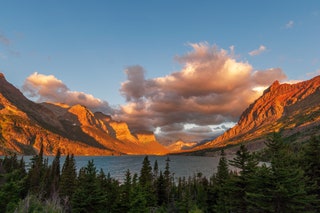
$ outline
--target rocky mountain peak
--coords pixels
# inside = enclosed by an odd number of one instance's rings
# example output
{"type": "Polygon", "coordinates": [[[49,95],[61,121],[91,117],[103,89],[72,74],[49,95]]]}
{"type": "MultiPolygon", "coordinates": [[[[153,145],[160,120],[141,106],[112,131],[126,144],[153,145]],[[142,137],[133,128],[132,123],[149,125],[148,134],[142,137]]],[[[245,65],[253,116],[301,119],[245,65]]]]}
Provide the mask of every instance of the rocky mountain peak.
{"type": "MultiPolygon", "coordinates": [[[[306,113],[312,113],[319,116],[320,96],[320,75],[312,79],[294,84],[280,84],[279,81],[275,81],[270,87],[265,90],[262,96],[253,103],[244,111],[240,117],[238,124],[214,140],[207,143],[202,146],[199,146],[198,149],[207,147],[222,146],[228,143],[235,143],[251,138],[256,138],[268,132],[277,131],[285,129],[289,129],[293,126],[299,125],[298,116],[307,116],[306,113]],[[291,125],[287,124],[289,119],[291,119],[291,125]]],[[[318,117],[311,118],[316,121],[318,117]]]]}
{"type": "Polygon", "coordinates": [[[280,86],[280,83],[277,79],[276,82],[275,80],[269,88],[270,90],[274,90],[276,88],[280,86]]]}

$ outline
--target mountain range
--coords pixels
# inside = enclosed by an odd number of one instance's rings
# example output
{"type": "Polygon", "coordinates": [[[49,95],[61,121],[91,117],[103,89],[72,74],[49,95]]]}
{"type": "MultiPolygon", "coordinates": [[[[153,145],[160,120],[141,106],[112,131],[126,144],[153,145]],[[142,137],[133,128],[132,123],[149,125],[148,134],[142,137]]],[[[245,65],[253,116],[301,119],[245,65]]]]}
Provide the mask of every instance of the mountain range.
{"type": "Polygon", "coordinates": [[[165,154],[169,152],[165,147],[157,142],[153,133],[148,132],[144,132],[132,134],[125,122],[120,122],[114,121],[111,117],[100,112],[93,113],[84,106],[79,105],[71,106],[54,103],[36,103],[29,100],[16,88],[6,80],[4,75],[0,73],[0,155],[11,153],[25,154],[29,155],[37,153],[43,144],[45,154],[52,155],[56,153],[59,147],[62,154],[72,153],[76,155],[108,155],[139,154],[165,154]]]}
{"type": "Polygon", "coordinates": [[[53,156],[59,148],[62,154],[72,153],[76,155],[120,155],[129,154],[133,155],[144,154],[164,155],[170,152],[187,152],[193,154],[201,153],[206,155],[219,148],[246,142],[257,149],[261,148],[269,135],[274,132],[280,132],[285,137],[295,141],[303,141],[314,135],[320,135],[320,76],[294,84],[280,84],[277,80],[253,103],[242,113],[238,122],[235,126],[216,138],[208,140],[204,139],[202,143],[186,143],[182,141],[177,141],[171,145],[166,147],[157,142],[155,135],[151,132],[140,132],[132,133],[126,123],[113,120],[111,117],[100,112],[93,112],[84,106],[80,105],[69,106],[61,103],[36,103],[28,99],[15,87],[6,80],[4,75],[0,73],[0,155],[12,153],[31,155],[37,153],[43,144],[45,154],[53,156]]]}
{"type": "Polygon", "coordinates": [[[280,132],[283,137],[287,138],[291,141],[304,141],[313,135],[320,135],[320,75],[312,79],[293,84],[281,84],[276,80],[270,87],[266,89],[262,95],[243,112],[237,124],[215,139],[195,147],[192,151],[197,151],[201,150],[202,153],[207,152],[207,154],[213,149],[241,143],[247,143],[251,142],[251,146],[254,146],[254,149],[260,149],[270,134],[274,132],[280,132]]]}

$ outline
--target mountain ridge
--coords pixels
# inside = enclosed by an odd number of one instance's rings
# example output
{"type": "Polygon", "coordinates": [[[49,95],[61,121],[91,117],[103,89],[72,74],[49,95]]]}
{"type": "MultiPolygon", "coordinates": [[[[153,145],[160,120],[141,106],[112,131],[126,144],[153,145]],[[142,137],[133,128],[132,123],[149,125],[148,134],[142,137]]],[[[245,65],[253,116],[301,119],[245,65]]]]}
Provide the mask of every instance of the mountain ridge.
{"type": "Polygon", "coordinates": [[[247,141],[253,141],[264,140],[269,133],[281,131],[284,136],[291,136],[295,134],[301,134],[301,131],[312,131],[319,135],[320,123],[320,76],[317,76],[309,80],[300,82],[293,84],[280,84],[279,81],[275,81],[270,87],[265,90],[261,96],[244,111],[240,117],[239,122],[233,127],[215,139],[197,147],[192,151],[195,151],[223,147],[229,145],[241,143],[247,141]]]}
{"type": "Polygon", "coordinates": [[[44,153],[48,155],[53,155],[59,148],[63,154],[72,153],[76,155],[111,155],[134,154],[165,154],[169,151],[156,141],[154,136],[146,135],[142,133],[137,137],[130,132],[128,125],[124,122],[113,121],[111,117],[100,112],[94,113],[84,106],[80,105],[69,106],[64,104],[50,103],[35,103],[26,98],[20,91],[6,80],[4,75],[0,72],[0,154],[14,153],[23,154],[33,154],[39,151],[41,144],[44,146],[44,153]]]}

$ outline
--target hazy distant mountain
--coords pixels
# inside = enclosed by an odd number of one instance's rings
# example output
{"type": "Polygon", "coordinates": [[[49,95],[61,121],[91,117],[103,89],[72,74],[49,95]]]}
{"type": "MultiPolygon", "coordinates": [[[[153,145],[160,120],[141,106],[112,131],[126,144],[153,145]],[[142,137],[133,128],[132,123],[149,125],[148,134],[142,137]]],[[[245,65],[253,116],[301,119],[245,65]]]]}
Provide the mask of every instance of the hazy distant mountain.
{"type": "Polygon", "coordinates": [[[140,133],[132,134],[125,122],[120,122],[114,121],[111,117],[99,112],[95,113],[92,112],[84,106],[79,105],[69,106],[62,104],[44,103],[38,104],[29,100],[16,88],[5,80],[4,75],[0,73],[0,154],[12,153],[27,154],[35,154],[43,143],[45,154],[55,154],[60,147],[62,154],[72,153],[76,155],[110,155],[133,154],[164,154],[168,152],[166,148],[157,142],[153,133],[140,133]]]}
{"type": "Polygon", "coordinates": [[[320,135],[320,75],[310,80],[294,84],[281,84],[276,80],[269,88],[265,90],[262,96],[253,103],[243,112],[237,125],[230,129],[220,136],[215,139],[197,147],[193,150],[203,150],[221,147],[232,144],[236,144],[251,141],[253,145],[256,142],[261,142],[265,141],[267,135],[271,133],[280,131],[284,137],[288,137],[292,140],[301,141],[313,135],[320,135]]]}
{"type": "Polygon", "coordinates": [[[197,146],[197,142],[185,142],[181,140],[179,140],[165,147],[171,152],[177,152],[183,150],[189,150],[195,146],[196,144],[197,146]]]}

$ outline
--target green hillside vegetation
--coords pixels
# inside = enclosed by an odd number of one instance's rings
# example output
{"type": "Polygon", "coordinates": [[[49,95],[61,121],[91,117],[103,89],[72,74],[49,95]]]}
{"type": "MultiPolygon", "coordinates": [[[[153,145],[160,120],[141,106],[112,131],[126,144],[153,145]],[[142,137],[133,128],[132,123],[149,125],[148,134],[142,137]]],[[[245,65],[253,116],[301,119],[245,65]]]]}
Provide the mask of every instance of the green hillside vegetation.
{"type": "Polygon", "coordinates": [[[298,146],[283,140],[281,136],[275,133],[269,139],[264,150],[258,154],[249,152],[245,145],[241,145],[234,158],[228,161],[222,148],[217,173],[208,178],[199,173],[189,177],[174,179],[174,171],[170,172],[170,165],[168,160],[164,171],[159,170],[157,160],[152,165],[147,155],[143,160],[140,174],[132,174],[129,170],[124,174],[125,180],[121,183],[102,170],[98,171],[93,161],[89,161],[86,166],[82,168],[77,173],[75,160],[73,155],[67,155],[64,163],[60,169],[60,151],[57,155],[50,166],[42,150],[32,158],[30,170],[26,171],[23,159],[19,160],[15,155],[7,156],[0,160],[0,209],[4,212],[155,212],[308,212],[320,212],[320,137],[313,137],[305,144],[298,146]],[[263,159],[267,163],[260,163],[263,159]]]}

